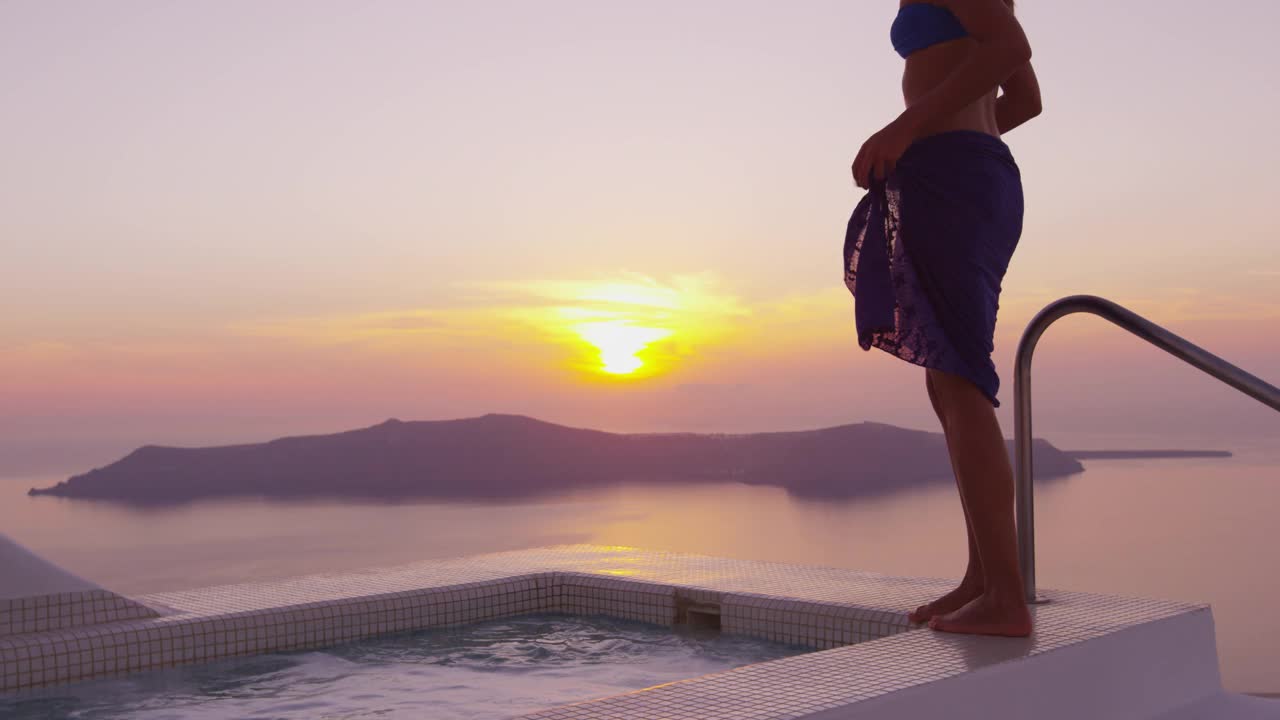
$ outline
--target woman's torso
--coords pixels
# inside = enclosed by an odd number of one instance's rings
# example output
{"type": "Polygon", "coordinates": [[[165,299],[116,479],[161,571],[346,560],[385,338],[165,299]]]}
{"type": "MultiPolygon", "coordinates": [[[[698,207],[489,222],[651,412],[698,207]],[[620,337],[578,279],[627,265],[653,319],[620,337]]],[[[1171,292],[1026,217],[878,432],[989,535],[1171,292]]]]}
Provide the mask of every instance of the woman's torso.
{"type": "MultiPolygon", "coordinates": [[[[970,36],[938,43],[913,52],[906,58],[902,82],[904,101],[908,107],[922,98],[940,84],[966,60],[977,44],[970,36]]],[[[921,129],[921,136],[956,130],[972,130],[999,137],[995,111],[997,89],[993,87],[991,91],[967,107],[949,116],[933,118],[921,129]]],[[[901,2],[904,7],[913,2],[901,2]]]]}

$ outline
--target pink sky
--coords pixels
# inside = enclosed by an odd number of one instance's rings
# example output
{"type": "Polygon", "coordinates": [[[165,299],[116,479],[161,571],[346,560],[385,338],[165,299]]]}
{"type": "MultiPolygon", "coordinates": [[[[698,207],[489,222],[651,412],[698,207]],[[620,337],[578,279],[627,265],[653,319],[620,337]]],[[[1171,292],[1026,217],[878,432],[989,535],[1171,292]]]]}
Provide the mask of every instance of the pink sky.
{"type": "MultiPolygon", "coordinates": [[[[0,396],[0,455],[37,462],[89,447],[106,454],[147,442],[202,444],[340,429],[380,421],[519,412],[569,424],[623,430],[752,430],[809,427],[868,419],[932,428],[919,369],[857,348],[839,258],[845,220],[858,197],[847,170],[858,144],[897,113],[900,64],[886,37],[896,2],[742,0],[194,3],[10,1],[0,5],[0,396]],[[647,342],[641,371],[624,377],[601,373],[599,351],[583,338],[619,331],[647,342]]],[[[1280,5],[1257,0],[1216,12],[1202,3],[1025,0],[1020,4],[1044,90],[1046,114],[1007,138],[1023,169],[1029,214],[1006,284],[996,345],[1008,431],[1015,339],[1037,308],[1063,294],[1094,292],[1128,305],[1275,383],[1280,376],[1280,191],[1275,29],[1280,5]]],[[[1068,319],[1049,333],[1037,364],[1038,433],[1067,444],[1105,445],[1116,434],[1213,446],[1232,434],[1274,439],[1280,428],[1275,415],[1093,319],[1068,319]]]]}

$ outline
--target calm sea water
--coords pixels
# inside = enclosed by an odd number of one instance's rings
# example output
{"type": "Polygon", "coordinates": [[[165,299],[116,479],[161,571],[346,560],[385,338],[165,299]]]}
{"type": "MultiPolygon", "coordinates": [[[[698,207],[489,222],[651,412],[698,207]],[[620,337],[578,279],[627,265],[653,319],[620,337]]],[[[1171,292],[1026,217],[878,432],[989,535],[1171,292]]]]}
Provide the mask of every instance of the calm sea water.
{"type": "Polygon", "coordinates": [[[368,640],[321,651],[260,656],[44,690],[37,693],[0,698],[0,716],[8,720],[184,720],[217,719],[310,720],[314,718],[448,720],[508,718],[574,702],[603,697],[801,653],[803,648],[707,632],[672,631],[657,626],[600,618],[536,616],[368,640]]]}
{"type": "MultiPolygon", "coordinates": [[[[780,489],[734,485],[619,488],[527,503],[443,504],[282,503],[253,500],[200,503],[175,508],[141,509],[103,503],[24,496],[28,486],[65,479],[61,476],[0,479],[0,530],[68,569],[118,591],[133,594],[409,562],[422,559],[566,543],[596,543],[852,568],[895,574],[954,577],[962,572],[965,555],[963,522],[955,489],[949,485],[880,497],[836,502],[794,499],[780,489]]],[[[1280,616],[1274,610],[1280,587],[1275,514],[1280,505],[1280,447],[1252,447],[1228,459],[1086,461],[1087,472],[1037,489],[1038,571],[1043,587],[1212,602],[1225,683],[1238,692],[1280,692],[1280,616]]]]}

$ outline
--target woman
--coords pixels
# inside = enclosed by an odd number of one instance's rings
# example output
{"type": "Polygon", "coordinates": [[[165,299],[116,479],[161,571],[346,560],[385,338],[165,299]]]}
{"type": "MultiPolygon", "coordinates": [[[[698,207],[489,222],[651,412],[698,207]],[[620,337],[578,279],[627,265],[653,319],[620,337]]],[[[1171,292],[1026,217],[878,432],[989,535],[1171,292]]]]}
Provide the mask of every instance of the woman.
{"type": "Polygon", "coordinates": [[[996,417],[998,379],[990,358],[1000,284],[1021,232],[1023,207],[1019,169],[1000,136],[1040,113],[1039,87],[1030,63],[1031,50],[1009,0],[933,0],[929,3],[904,1],[890,33],[896,50],[906,59],[903,82],[906,110],[864,143],[851,169],[858,187],[871,189],[851,218],[844,248],[846,283],[854,295],[859,344],[866,350],[874,346],[926,368],[926,390],[944,432],[967,523],[969,555],[966,573],[958,588],[910,613],[910,620],[940,631],[1021,637],[1031,634],[1032,624],[1019,573],[1013,507],[1013,479],[1005,442],[996,417]]]}

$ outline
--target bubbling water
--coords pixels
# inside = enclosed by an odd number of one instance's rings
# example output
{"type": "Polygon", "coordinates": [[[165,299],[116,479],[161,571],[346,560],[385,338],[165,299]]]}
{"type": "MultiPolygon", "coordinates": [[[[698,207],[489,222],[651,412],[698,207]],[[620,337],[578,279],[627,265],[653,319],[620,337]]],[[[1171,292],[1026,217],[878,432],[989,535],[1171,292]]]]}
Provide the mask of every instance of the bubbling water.
{"type": "Polygon", "coordinates": [[[614,619],[539,615],[373,639],[321,651],[261,656],[50,689],[0,700],[0,716],[10,720],[65,718],[80,720],[162,720],[366,718],[431,718],[438,720],[509,718],[560,705],[606,696],[801,653],[807,649],[704,631],[677,630],[614,619]]]}

